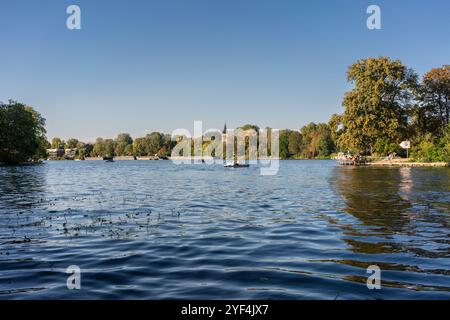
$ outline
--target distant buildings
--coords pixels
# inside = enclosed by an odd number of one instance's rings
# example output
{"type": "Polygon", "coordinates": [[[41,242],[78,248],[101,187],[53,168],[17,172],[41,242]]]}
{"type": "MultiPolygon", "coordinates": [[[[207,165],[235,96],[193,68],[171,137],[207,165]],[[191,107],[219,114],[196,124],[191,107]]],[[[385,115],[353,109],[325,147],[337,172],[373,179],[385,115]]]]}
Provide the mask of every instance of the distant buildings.
{"type": "Polygon", "coordinates": [[[60,148],[56,149],[47,149],[48,156],[50,159],[59,158],[75,159],[77,150],[76,148],[70,149],[65,149],[60,148]]]}
{"type": "Polygon", "coordinates": [[[77,149],[75,148],[71,149],[65,149],[65,154],[64,154],[66,158],[73,159],[75,158],[77,151],[77,149]]]}
{"type": "Polygon", "coordinates": [[[47,153],[49,158],[58,158],[62,157],[65,153],[65,150],[63,149],[47,149],[47,153]]]}

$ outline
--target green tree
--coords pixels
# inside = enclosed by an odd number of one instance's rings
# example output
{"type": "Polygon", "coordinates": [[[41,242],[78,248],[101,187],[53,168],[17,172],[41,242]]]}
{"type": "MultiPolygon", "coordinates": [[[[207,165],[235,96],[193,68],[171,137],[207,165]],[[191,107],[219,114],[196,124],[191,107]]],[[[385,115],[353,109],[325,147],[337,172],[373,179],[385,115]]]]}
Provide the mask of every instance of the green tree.
{"type": "Polygon", "coordinates": [[[133,143],[133,154],[136,156],[146,156],[148,155],[147,151],[146,142],[146,138],[142,137],[140,138],[136,138],[133,143]]]}
{"type": "Polygon", "coordinates": [[[415,111],[416,127],[420,129],[419,134],[431,133],[436,137],[442,137],[446,129],[450,122],[450,65],[445,65],[441,68],[435,68],[426,73],[421,84],[416,96],[419,103],[418,107],[415,111]]]}
{"type": "Polygon", "coordinates": [[[11,100],[6,104],[0,102],[0,162],[11,164],[16,164],[30,160],[36,160],[44,157],[46,153],[45,149],[47,142],[45,136],[46,132],[45,127],[45,119],[31,107],[11,100]]]}
{"type": "Polygon", "coordinates": [[[97,138],[95,143],[94,144],[93,148],[93,152],[92,152],[94,156],[103,156],[104,154],[104,142],[103,138],[99,138],[101,137],[97,138]]]}
{"type": "Polygon", "coordinates": [[[335,145],[334,141],[332,137],[332,132],[330,128],[327,124],[321,123],[317,124],[313,123],[310,123],[302,128],[301,128],[300,132],[302,136],[302,142],[301,153],[303,157],[311,159],[318,157],[323,158],[329,157],[335,150],[335,145]]]}
{"type": "Polygon", "coordinates": [[[124,155],[127,156],[132,156],[134,155],[133,146],[134,145],[130,144],[126,146],[124,151],[124,155]]]}
{"type": "Polygon", "coordinates": [[[289,138],[291,131],[292,130],[280,130],[279,133],[279,157],[282,159],[286,159],[290,157],[289,146],[289,138]]]}
{"type": "Polygon", "coordinates": [[[394,61],[386,57],[363,59],[349,67],[347,74],[348,81],[355,83],[355,88],[345,95],[343,103],[345,110],[341,118],[342,130],[338,142],[342,149],[365,153],[371,153],[375,151],[378,139],[382,139],[390,143],[397,143],[405,137],[407,131],[408,117],[412,104],[413,91],[417,88],[417,75],[398,60],[394,61]]]}
{"type": "Polygon", "coordinates": [[[163,145],[162,142],[163,136],[161,133],[157,132],[151,132],[153,133],[149,134],[145,137],[146,141],[146,151],[149,156],[152,156],[158,153],[158,152],[163,145]]]}
{"type": "Polygon", "coordinates": [[[317,149],[318,157],[321,158],[329,157],[334,151],[335,153],[336,146],[335,148],[335,143],[332,136],[332,132],[330,128],[327,124],[321,123],[320,122],[317,126],[317,133],[316,137],[317,141],[317,149]]]}
{"type": "Polygon", "coordinates": [[[444,156],[444,161],[450,163],[450,124],[449,124],[446,129],[444,135],[441,140],[440,144],[443,150],[444,156]]]}
{"type": "Polygon", "coordinates": [[[115,140],[115,154],[119,156],[128,156],[132,155],[132,148],[133,140],[129,134],[127,133],[120,133],[115,140]]]}
{"type": "Polygon", "coordinates": [[[62,140],[58,137],[54,137],[52,140],[51,144],[51,148],[54,149],[64,149],[64,144],[65,144],[63,140],[62,140]]]}
{"type": "Polygon", "coordinates": [[[254,130],[257,134],[259,131],[259,126],[250,124],[247,124],[239,128],[242,129],[244,131],[250,130],[254,130]]]}
{"type": "Polygon", "coordinates": [[[114,153],[115,147],[114,140],[112,139],[105,139],[103,142],[103,156],[107,157],[111,157],[115,156],[115,151],[114,153]]]}
{"type": "Polygon", "coordinates": [[[94,145],[90,143],[86,143],[85,145],[84,143],[85,155],[86,156],[93,156],[93,151],[94,145]]]}
{"type": "Polygon", "coordinates": [[[80,141],[74,138],[70,138],[72,139],[68,139],[65,144],[65,149],[73,149],[77,148],[77,146],[79,142],[80,141]]]}
{"type": "Polygon", "coordinates": [[[114,151],[115,147],[113,139],[109,139],[97,138],[95,143],[93,147],[93,155],[96,156],[107,157],[111,157],[115,155],[114,151]]]}
{"type": "Polygon", "coordinates": [[[301,134],[297,131],[292,131],[289,136],[288,146],[288,150],[291,155],[297,155],[299,154],[301,150],[302,138],[301,134]]]}
{"type": "Polygon", "coordinates": [[[309,124],[301,128],[300,130],[302,137],[302,157],[312,159],[318,155],[318,148],[320,140],[317,124],[313,123],[309,123],[309,124]]]}
{"type": "Polygon", "coordinates": [[[76,144],[77,153],[77,157],[80,159],[83,159],[92,155],[93,151],[93,145],[89,143],[85,143],[80,141],[76,144]]]}

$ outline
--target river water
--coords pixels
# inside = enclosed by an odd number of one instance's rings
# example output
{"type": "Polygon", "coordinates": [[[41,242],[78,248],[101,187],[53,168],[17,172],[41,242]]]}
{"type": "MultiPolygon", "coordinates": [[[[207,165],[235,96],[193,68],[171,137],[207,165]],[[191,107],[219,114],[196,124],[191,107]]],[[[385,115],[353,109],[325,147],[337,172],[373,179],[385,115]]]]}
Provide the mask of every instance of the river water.
{"type": "Polygon", "coordinates": [[[0,299],[443,299],[450,299],[450,168],[367,168],[339,167],[332,161],[281,161],[279,173],[274,176],[261,176],[259,168],[226,169],[220,166],[202,165],[176,165],[169,161],[117,161],[113,163],[98,161],[48,161],[41,165],[16,167],[0,167],[0,299]],[[66,268],[73,265],[81,268],[81,290],[68,290],[66,268]],[[369,290],[367,286],[367,266],[377,265],[381,271],[381,290],[369,290]]]}

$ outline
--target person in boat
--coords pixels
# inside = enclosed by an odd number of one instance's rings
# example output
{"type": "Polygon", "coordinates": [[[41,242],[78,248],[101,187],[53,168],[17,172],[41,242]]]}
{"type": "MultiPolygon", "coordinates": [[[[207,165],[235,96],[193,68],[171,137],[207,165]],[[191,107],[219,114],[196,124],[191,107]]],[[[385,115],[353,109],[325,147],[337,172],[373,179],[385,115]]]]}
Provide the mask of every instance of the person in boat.
{"type": "Polygon", "coordinates": [[[224,167],[233,168],[238,168],[249,167],[249,164],[239,164],[236,160],[232,163],[229,163],[224,165],[224,167]]]}

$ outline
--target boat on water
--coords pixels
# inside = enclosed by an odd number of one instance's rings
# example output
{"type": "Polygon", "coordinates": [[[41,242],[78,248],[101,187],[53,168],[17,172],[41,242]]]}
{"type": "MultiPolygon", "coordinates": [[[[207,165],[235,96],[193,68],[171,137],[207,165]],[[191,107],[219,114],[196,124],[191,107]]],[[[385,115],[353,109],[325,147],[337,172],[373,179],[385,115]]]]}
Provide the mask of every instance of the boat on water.
{"type": "Polygon", "coordinates": [[[106,162],[114,162],[113,157],[103,157],[103,160],[106,162]]]}
{"type": "Polygon", "coordinates": [[[224,165],[225,168],[245,168],[249,167],[249,164],[240,164],[237,162],[233,162],[235,163],[229,163],[224,165]]]}

